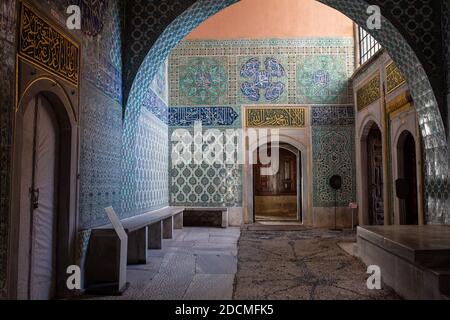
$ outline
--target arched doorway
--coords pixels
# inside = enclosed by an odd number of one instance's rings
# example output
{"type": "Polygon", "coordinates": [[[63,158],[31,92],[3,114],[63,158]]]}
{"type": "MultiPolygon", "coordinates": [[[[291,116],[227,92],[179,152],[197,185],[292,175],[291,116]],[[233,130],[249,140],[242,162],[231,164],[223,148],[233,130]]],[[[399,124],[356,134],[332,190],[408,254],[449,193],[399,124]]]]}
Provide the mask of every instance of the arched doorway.
{"type": "Polygon", "coordinates": [[[42,77],[34,81],[21,96],[15,114],[15,129],[14,138],[12,196],[11,243],[11,296],[20,299],[49,299],[68,295],[66,284],[66,271],[69,266],[75,264],[76,253],[75,248],[77,224],[76,207],[77,200],[78,144],[77,118],[70,100],[62,86],[56,81],[48,77],[42,77]]]}
{"type": "Polygon", "coordinates": [[[258,148],[258,159],[257,164],[253,165],[254,210],[255,221],[290,221],[301,222],[301,197],[302,193],[301,178],[302,171],[301,166],[301,154],[299,150],[287,144],[282,144],[279,146],[273,147],[269,145],[258,148]],[[272,159],[271,163],[268,165],[261,161],[260,154],[265,154],[272,159]],[[263,169],[267,169],[268,166],[272,166],[276,162],[278,168],[274,168],[273,174],[265,174],[263,169]],[[278,161],[273,161],[274,157],[278,157],[278,161]]]}
{"type": "MultiPolygon", "coordinates": [[[[383,29],[367,30],[389,53],[409,84],[418,114],[424,145],[424,154],[427,167],[425,183],[432,184],[437,181],[448,179],[448,153],[447,140],[443,122],[434,93],[424,69],[416,54],[403,36],[389,20],[383,16],[382,21],[383,29]]],[[[191,31],[209,17],[238,2],[238,0],[215,1],[211,0],[199,0],[176,18],[164,31],[152,47],[143,48],[138,62],[141,66],[133,78],[124,114],[124,144],[133,145],[135,140],[136,125],[146,93],[142,88],[149,87],[159,67],[168,56],[173,48],[191,31]]],[[[349,17],[362,27],[366,26],[368,17],[367,10],[369,4],[363,0],[317,0],[320,2],[336,9],[349,17]]],[[[448,200],[440,193],[433,192],[428,194],[426,210],[428,222],[443,223],[448,219],[448,214],[445,210],[448,200]]],[[[133,170],[135,164],[128,158],[124,163],[125,170],[133,170]]]]}
{"type": "Polygon", "coordinates": [[[416,144],[413,135],[408,131],[404,131],[400,136],[397,147],[398,161],[398,178],[396,182],[396,195],[399,199],[399,212],[400,224],[405,225],[418,225],[419,221],[418,200],[417,184],[418,186],[417,166],[416,144]]]}
{"type": "Polygon", "coordinates": [[[21,180],[20,223],[19,273],[20,275],[18,292],[20,297],[31,299],[47,300],[55,297],[56,287],[56,240],[57,208],[60,201],[56,191],[59,187],[58,183],[59,167],[59,152],[60,148],[59,133],[60,129],[58,121],[50,103],[42,93],[32,99],[26,109],[24,115],[22,154],[21,168],[22,174],[21,180]]]}
{"type": "Polygon", "coordinates": [[[382,133],[375,123],[371,127],[367,136],[366,144],[367,156],[367,189],[366,187],[368,203],[367,210],[368,208],[369,225],[384,225],[384,200],[383,161],[382,133]]]}

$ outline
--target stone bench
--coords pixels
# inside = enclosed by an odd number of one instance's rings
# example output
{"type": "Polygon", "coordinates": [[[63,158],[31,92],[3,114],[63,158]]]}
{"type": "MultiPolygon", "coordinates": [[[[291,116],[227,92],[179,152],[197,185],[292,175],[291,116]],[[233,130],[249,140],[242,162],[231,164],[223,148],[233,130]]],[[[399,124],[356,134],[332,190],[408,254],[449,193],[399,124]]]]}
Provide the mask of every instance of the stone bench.
{"type": "Polygon", "coordinates": [[[126,281],[126,264],[147,264],[147,249],[162,249],[163,239],[172,239],[174,229],[181,229],[185,226],[214,227],[228,228],[228,210],[224,208],[195,208],[169,207],[121,220],[117,219],[116,224],[121,224],[126,235],[124,240],[120,238],[113,225],[109,224],[92,229],[85,264],[86,292],[103,295],[122,294],[127,287],[123,285],[126,281]]]}
{"type": "MultiPolygon", "coordinates": [[[[121,220],[121,222],[128,236],[127,264],[147,264],[147,249],[162,249],[162,239],[172,239],[174,229],[183,229],[183,214],[184,208],[178,207],[169,207],[161,209],[121,220]]],[[[92,232],[91,241],[94,240],[96,233],[103,233],[106,231],[114,231],[113,225],[109,224],[93,229],[92,232]]]]}

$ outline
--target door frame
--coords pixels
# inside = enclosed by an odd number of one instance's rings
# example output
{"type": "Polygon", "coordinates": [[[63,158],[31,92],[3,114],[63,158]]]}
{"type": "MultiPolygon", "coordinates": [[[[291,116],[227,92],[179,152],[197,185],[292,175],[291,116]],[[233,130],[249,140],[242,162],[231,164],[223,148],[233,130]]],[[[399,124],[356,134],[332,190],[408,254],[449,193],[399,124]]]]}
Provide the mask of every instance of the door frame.
{"type": "MultiPolygon", "coordinates": [[[[296,150],[300,155],[298,158],[298,162],[301,166],[297,171],[297,175],[301,177],[297,179],[298,187],[298,192],[300,192],[298,203],[299,217],[298,222],[304,225],[308,216],[309,200],[307,189],[308,190],[309,177],[307,165],[308,156],[307,147],[293,138],[280,134],[278,144],[280,148],[284,145],[290,147],[289,151],[296,150]]],[[[247,211],[251,216],[251,221],[256,223],[255,206],[255,201],[253,165],[249,164],[249,170],[245,170],[246,179],[248,186],[248,193],[246,197],[247,201],[247,211]]],[[[252,159],[257,159],[257,154],[260,147],[267,147],[267,143],[261,143],[255,142],[249,146],[247,153],[252,155],[252,159]]]]}
{"type": "MultiPolygon", "coordinates": [[[[403,165],[402,161],[404,157],[403,151],[405,139],[407,135],[410,135],[414,141],[416,161],[415,165],[416,169],[416,183],[418,211],[418,225],[424,225],[425,221],[423,201],[423,185],[422,156],[422,152],[420,140],[409,128],[400,127],[392,143],[393,155],[393,159],[392,163],[394,176],[394,181],[399,178],[401,169],[403,165]]],[[[394,217],[396,225],[401,225],[401,204],[399,199],[394,194],[394,217]]]]}
{"type": "MultiPolygon", "coordinates": [[[[303,193],[301,181],[302,174],[302,170],[301,151],[294,147],[288,144],[284,143],[280,143],[277,147],[279,149],[283,149],[288,151],[296,156],[296,187],[297,191],[296,198],[296,208],[297,214],[296,219],[287,219],[271,220],[257,219],[256,208],[257,207],[253,206],[253,210],[254,222],[265,221],[288,222],[298,222],[302,223],[302,191],[303,193]]],[[[256,202],[255,197],[256,199],[255,190],[256,188],[253,173],[253,198],[254,203],[256,202]]],[[[260,150],[266,150],[269,148],[269,144],[265,144],[257,149],[257,153],[260,150]]],[[[253,170],[255,169],[255,165],[253,163],[253,170]]]]}
{"type": "MultiPolygon", "coordinates": [[[[369,197],[368,195],[369,191],[368,180],[369,176],[368,167],[368,159],[367,140],[372,127],[376,127],[380,130],[382,137],[382,141],[384,141],[384,132],[380,128],[382,127],[372,115],[364,120],[358,135],[359,152],[357,154],[357,165],[360,169],[360,174],[357,174],[358,188],[358,193],[359,219],[362,225],[370,225],[369,212],[369,197]]],[[[386,165],[385,161],[383,161],[383,171],[386,165]]],[[[387,224],[386,213],[385,214],[385,224],[387,224]]],[[[384,182],[383,189],[383,193],[386,186],[384,182]]]]}
{"type": "Polygon", "coordinates": [[[21,187],[21,168],[23,129],[24,124],[23,117],[30,102],[36,96],[41,94],[49,101],[57,118],[59,126],[59,140],[60,146],[59,150],[58,195],[58,205],[56,213],[57,224],[56,229],[56,296],[61,297],[69,295],[64,275],[68,266],[76,263],[76,243],[78,219],[77,210],[78,184],[78,140],[78,120],[70,97],[62,85],[51,76],[44,75],[31,81],[18,99],[16,111],[14,115],[14,128],[12,158],[11,205],[11,223],[9,248],[8,281],[8,291],[11,299],[19,299],[17,290],[19,274],[18,260],[19,256],[20,197],[21,187]]]}

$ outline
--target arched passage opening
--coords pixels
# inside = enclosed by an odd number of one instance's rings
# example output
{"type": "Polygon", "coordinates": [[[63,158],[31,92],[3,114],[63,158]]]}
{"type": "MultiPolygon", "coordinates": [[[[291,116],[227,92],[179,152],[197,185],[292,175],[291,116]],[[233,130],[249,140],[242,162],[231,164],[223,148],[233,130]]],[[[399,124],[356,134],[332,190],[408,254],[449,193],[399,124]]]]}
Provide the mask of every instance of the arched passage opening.
{"type": "Polygon", "coordinates": [[[414,137],[408,130],[401,133],[401,134],[397,143],[397,162],[398,178],[396,181],[396,195],[399,200],[399,214],[400,224],[405,225],[419,225],[419,208],[417,163],[416,144],[414,137]]]}
{"type": "MultiPolygon", "coordinates": [[[[416,54],[403,37],[388,19],[382,16],[382,28],[368,31],[389,53],[407,80],[414,100],[419,119],[422,136],[424,143],[426,168],[425,187],[437,183],[444,185],[448,178],[448,158],[447,141],[443,123],[434,94],[426,74],[416,54]]],[[[215,1],[202,0],[197,2],[182,14],[167,28],[147,54],[134,80],[125,111],[124,132],[124,143],[133,145],[136,138],[136,124],[139,118],[141,106],[146,94],[142,88],[148,88],[161,63],[166,59],[173,48],[192,30],[205,20],[225,8],[237,2],[233,0],[219,2],[215,1]]],[[[359,25],[365,27],[368,16],[367,11],[368,5],[366,1],[348,0],[344,1],[330,0],[321,0],[320,2],[338,10],[349,17],[359,25]]],[[[444,223],[448,217],[446,210],[448,200],[440,193],[430,189],[427,193],[426,200],[427,223],[444,223]]],[[[131,157],[124,161],[124,172],[132,171],[135,166],[131,157]]]]}

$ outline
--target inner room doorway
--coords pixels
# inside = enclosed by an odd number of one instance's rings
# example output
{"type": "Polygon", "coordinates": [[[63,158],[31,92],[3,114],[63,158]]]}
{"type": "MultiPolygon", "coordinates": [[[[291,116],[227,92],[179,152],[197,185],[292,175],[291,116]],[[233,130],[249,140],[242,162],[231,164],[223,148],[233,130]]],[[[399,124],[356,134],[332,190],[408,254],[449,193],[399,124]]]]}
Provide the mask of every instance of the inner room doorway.
{"type": "Polygon", "coordinates": [[[279,146],[271,148],[270,145],[258,148],[258,159],[257,164],[253,166],[254,188],[254,200],[255,220],[258,222],[270,221],[277,222],[301,222],[301,196],[302,192],[301,179],[301,154],[299,150],[292,146],[287,144],[281,144],[279,146]],[[260,151],[267,154],[268,157],[272,157],[273,153],[278,153],[279,159],[278,163],[280,165],[273,175],[266,175],[261,171],[271,165],[263,164],[260,158],[260,151]]]}

